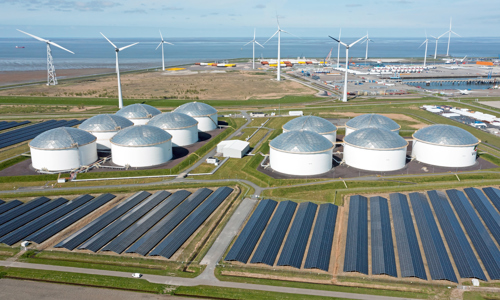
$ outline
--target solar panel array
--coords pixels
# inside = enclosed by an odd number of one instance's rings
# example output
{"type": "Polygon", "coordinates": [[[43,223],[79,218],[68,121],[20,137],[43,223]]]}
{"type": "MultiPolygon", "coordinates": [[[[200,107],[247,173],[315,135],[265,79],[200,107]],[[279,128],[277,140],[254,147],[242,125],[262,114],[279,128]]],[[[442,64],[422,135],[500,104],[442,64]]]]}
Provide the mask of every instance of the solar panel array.
{"type": "Polygon", "coordinates": [[[35,124],[21,128],[13,130],[0,134],[0,149],[22,142],[35,138],[38,135],[48,130],[60,127],[70,127],[81,124],[85,120],[75,120],[51,120],[35,124]]]}
{"type": "Polygon", "coordinates": [[[19,122],[13,121],[10,122],[6,121],[0,121],[0,131],[16,127],[30,123],[32,123],[29,121],[23,121],[19,122]]]}
{"type": "Polygon", "coordinates": [[[349,213],[344,263],[344,272],[359,272],[364,274],[368,274],[368,201],[366,197],[357,195],[350,198],[349,213]]]}
{"type": "Polygon", "coordinates": [[[27,203],[21,205],[4,213],[0,215],[0,225],[2,225],[26,213],[35,208],[40,206],[49,201],[50,201],[50,199],[46,197],[39,197],[27,203]]]}
{"type": "Polygon", "coordinates": [[[496,208],[500,213],[500,190],[490,187],[486,187],[488,188],[483,188],[483,190],[496,208]]]}
{"type": "Polygon", "coordinates": [[[391,226],[388,202],[387,199],[380,197],[370,197],[371,238],[372,268],[372,274],[377,275],[383,274],[395,277],[397,277],[397,272],[391,226]]]}
{"type": "Polygon", "coordinates": [[[464,190],[468,197],[488,228],[491,234],[496,241],[500,244],[500,216],[495,209],[488,199],[479,189],[475,188],[466,188],[464,190]]]}
{"type": "Polygon", "coordinates": [[[0,206],[0,216],[4,213],[18,206],[23,204],[24,203],[18,200],[14,200],[5,203],[1,205],[0,206]]]}

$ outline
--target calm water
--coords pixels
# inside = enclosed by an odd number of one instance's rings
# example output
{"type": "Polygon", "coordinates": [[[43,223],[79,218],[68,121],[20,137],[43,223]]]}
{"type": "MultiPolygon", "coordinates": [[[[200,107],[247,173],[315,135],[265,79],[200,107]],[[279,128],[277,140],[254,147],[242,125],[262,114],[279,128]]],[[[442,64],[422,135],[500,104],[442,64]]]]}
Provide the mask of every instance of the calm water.
{"type": "MultiPolygon", "coordinates": [[[[252,38],[175,38],[166,40],[176,45],[165,45],[166,65],[176,65],[196,62],[251,57],[252,53],[252,45],[242,46],[252,38]]],[[[99,68],[105,67],[113,68],[115,63],[115,55],[112,47],[104,38],[88,39],[72,39],[59,38],[51,40],[77,53],[73,55],[52,46],[56,69],[99,68]]],[[[46,45],[31,38],[0,38],[0,71],[46,70],[46,45]],[[25,49],[16,49],[15,46],[25,46],[25,49]]],[[[161,48],[154,51],[160,40],[152,39],[115,39],[111,38],[118,47],[137,42],[141,43],[120,53],[120,67],[125,70],[155,67],[161,66],[161,48]]],[[[424,47],[418,49],[419,45],[423,42],[423,38],[372,38],[375,42],[369,44],[369,56],[377,58],[392,57],[421,58],[424,54],[424,47]]],[[[332,57],[337,57],[337,44],[327,37],[324,38],[282,38],[282,58],[295,58],[300,56],[324,58],[333,47],[332,57]]],[[[500,53],[500,37],[496,38],[453,38],[450,47],[450,54],[455,57],[497,57],[500,53]]],[[[276,57],[277,47],[277,40],[273,39],[265,45],[265,49],[256,46],[256,57],[272,58],[276,57]]],[[[365,51],[365,44],[359,44],[350,49],[350,57],[364,57],[365,51]]],[[[447,43],[439,41],[438,54],[445,54],[447,43]]],[[[430,40],[428,54],[433,54],[435,44],[430,40]]],[[[346,42],[353,42],[355,38],[345,38],[346,42]]],[[[256,39],[262,44],[267,37],[256,39]]],[[[345,55],[345,50],[341,48],[341,57],[345,55]]]]}

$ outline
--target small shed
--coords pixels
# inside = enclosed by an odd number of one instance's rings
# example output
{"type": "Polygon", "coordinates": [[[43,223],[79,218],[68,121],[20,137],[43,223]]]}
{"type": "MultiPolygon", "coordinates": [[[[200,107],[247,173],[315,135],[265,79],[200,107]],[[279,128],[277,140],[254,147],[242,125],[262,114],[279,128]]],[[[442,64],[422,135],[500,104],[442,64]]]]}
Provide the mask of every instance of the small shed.
{"type": "Polygon", "coordinates": [[[241,158],[246,155],[250,148],[249,143],[244,141],[238,140],[227,140],[229,141],[224,141],[220,142],[217,146],[217,152],[223,154],[223,157],[240,158],[241,158]]]}

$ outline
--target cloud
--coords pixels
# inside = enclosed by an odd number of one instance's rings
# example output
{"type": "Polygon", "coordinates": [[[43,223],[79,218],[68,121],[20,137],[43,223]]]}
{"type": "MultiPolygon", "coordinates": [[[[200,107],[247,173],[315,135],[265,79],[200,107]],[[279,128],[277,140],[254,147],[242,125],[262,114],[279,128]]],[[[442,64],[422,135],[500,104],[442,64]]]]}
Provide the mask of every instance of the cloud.
{"type": "Polygon", "coordinates": [[[147,14],[147,12],[143,9],[137,9],[133,10],[127,10],[123,11],[124,13],[133,14],[147,14]]]}
{"type": "Polygon", "coordinates": [[[169,6],[171,7],[163,7],[162,10],[167,11],[176,11],[183,10],[183,8],[179,7],[169,6]]]}
{"type": "Polygon", "coordinates": [[[360,7],[363,5],[361,4],[346,4],[346,7],[360,7]]]}
{"type": "Polygon", "coordinates": [[[266,8],[266,5],[260,4],[258,4],[253,7],[256,9],[262,9],[266,8]]]}

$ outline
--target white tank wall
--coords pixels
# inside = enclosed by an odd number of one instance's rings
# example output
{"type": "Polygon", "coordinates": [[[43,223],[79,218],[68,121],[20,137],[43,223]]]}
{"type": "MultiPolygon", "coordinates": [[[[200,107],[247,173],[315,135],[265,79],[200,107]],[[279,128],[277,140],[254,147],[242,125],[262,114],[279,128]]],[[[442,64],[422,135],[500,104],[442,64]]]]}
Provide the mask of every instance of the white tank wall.
{"type": "Polygon", "coordinates": [[[471,146],[465,146],[457,147],[437,145],[425,143],[415,140],[413,142],[412,155],[415,159],[423,163],[437,166],[450,167],[465,167],[475,165],[477,153],[475,150],[475,145],[471,146]]]}
{"type": "Polygon", "coordinates": [[[378,150],[359,148],[344,143],[344,152],[343,157],[346,164],[352,167],[359,169],[373,171],[392,171],[402,169],[406,163],[406,147],[393,150],[378,150]]]}
{"type": "Polygon", "coordinates": [[[97,144],[97,150],[109,150],[111,149],[111,145],[110,140],[118,131],[97,132],[92,132],[90,131],[88,132],[92,134],[98,139],[96,140],[97,144]]]}
{"type": "Polygon", "coordinates": [[[38,170],[46,169],[50,171],[63,171],[70,170],[94,163],[98,159],[97,152],[96,142],[95,142],[76,148],[57,150],[45,150],[33,148],[30,148],[33,169],[34,168],[38,170]]]}
{"type": "Polygon", "coordinates": [[[198,121],[198,130],[204,132],[211,131],[217,129],[218,119],[218,118],[217,114],[215,114],[211,116],[195,117],[193,118],[198,121]]]}
{"type": "Polygon", "coordinates": [[[113,163],[120,166],[143,167],[153,166],[165,163],[172,158],[172,144],[170,140],[161,144],[151,146],[139,147],[128,147],[111,144],[111,151],[113,163]]]}
{"type": "MultiPolygon", "coordinates": [[[[345,134],[346,136],[351,133],[355,131],[356,130],[346,126],[345,129],[346,127],[345,132],[346,132],[345,134]]],[[[399,134],[399,130],[395,130],[392,132],[396,132],[395,133],[399,134]]]]}
{"type": "Polygon", "coordinates": [[[198,130],[197,126],[192,126],[192,127],[180,129],[168,129],[164,131],[168,132],[172,137],[172,146],[185,146],[193,144],[197,142],[198,142],[198,130]]]}
{"type": "MultiPolygon", "coordinates": [[[[324,134],[320,134],[324,137],[331,141],[331,142],[335,144],[336,142],[336,130],[335,132],[324,134]]],[[[283,132],[287,132],[291,130],[289,130],[283,129],[283,132]]]]}
{"type": "Polygon", "coordinates": [[[278,151],[273,148],[270,148],[270,165],[272,169],[278,172],[291,175],[297,175],[301,176],[322,174],[331,170],[332,166],[332,149],[321,153],[304,154],[290,153],[278,151]]]}
{"type": "Polygon", "coordinates": [[[148,118],[142,118],[138,119],[130,118],[129,120],[135,124],[133,125],[145,125],[152,119],[148,118]]]}

